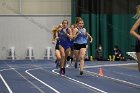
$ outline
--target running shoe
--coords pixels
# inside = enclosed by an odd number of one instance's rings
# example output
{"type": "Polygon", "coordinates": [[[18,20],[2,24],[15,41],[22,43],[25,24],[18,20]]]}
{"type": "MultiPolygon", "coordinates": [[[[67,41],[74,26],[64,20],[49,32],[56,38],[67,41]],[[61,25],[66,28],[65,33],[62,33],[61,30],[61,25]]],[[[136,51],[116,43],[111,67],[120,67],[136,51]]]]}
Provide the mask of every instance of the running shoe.
{"type": "Polygon", "coordinates": [[[71,66],[67,63],[66,66],[67,68],[71,66]]]}
{"type": "Polygon", "coordinates": [[[83,71],[80,71],[80,75],[83,75],[83,71]]]}
{"type": "Polygon", "coordinates": [[[64,75],[65,73],[65,68],[60,68],[60,72],[59,70],[60,75],[64,75]]]}

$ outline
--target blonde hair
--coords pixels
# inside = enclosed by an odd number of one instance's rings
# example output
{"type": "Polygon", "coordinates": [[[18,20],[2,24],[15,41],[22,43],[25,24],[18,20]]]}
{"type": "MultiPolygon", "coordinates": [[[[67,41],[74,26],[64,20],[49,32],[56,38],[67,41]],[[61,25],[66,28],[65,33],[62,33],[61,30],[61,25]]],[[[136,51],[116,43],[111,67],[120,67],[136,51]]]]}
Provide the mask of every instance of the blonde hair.
{"type": "Polygon", "coordinates": [[[52,33],[54,33],[58,31],[58,27],[56,26],[52,28],[52,33]]]}
{"type": "Polygon", "coordinates": [[[59,28],[63,27],[62,26],[62,24],[57,25],[59,26],[55,26],[52,28],[52,32],[53,34],[59,31],[59,28]]]}
{"type": "Polygon", "coordinates": [[[62,24],[57,25],[59,26],[54,26],[51,31],[52,31],[53,36],[52,41],[55,40],[56,36],[56,33],[60,31],[59,30],[62,26],[62,24]]]}
{"type": "Polygon", "coordinates": [[[135,15],[132,17],[136,19],[140,18],[140,5],[137,5],[136,9],[137,11],[135,15]]]}

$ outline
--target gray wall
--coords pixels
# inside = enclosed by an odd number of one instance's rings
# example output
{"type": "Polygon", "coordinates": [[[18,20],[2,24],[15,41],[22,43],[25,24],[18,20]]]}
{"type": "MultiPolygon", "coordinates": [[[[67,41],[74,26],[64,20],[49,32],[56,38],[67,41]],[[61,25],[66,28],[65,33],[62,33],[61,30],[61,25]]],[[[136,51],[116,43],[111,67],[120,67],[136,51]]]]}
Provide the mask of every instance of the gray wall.
{"type": "Polygon", "coordinates": [[[29,14],[35,14],[33,15],[38,14],[36,15],[41,14],[52,14],[56,15],[65,14],[70,14],[71,12],[71,0],[0,0],[0,14],[26,14],[26,15],[29,14]]]}
{"type": "Polygon", "coordinates": [[[16,57],[18,59],[25,59],[26,53],[27,46],[28,47],[33,47],[34,51],[35,60],[36,59],[43,59],[45,52],[45,48],[49,46],[52,47],[53,51],[53,54],[55,57],[54,52],[54,46],[51,42],[52,38],[51,30],[54,25],[57,25],[62,22],[63,19],[68,19],[70,24],[71,17],[69,16],[56,16],[58,15],[52,16],[32,16],[15,16],[17,15],[10,16],[11,15],[7,16],[0,16],[0,59],[6,59],[8,55],[9,46],[10,47],[15,47],[16,57]]]}

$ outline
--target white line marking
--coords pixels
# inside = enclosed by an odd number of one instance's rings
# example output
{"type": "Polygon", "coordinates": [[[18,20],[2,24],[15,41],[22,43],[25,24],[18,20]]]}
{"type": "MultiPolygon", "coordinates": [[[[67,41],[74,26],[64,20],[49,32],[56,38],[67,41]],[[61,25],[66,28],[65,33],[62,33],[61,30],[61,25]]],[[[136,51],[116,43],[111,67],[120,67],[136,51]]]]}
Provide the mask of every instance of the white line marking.
{"type": "MultiPolygon", "coordinates": [[[[46,86],[52,90],[56,93],[61,93],[59,91],[55,89],[51,86],[47,84],[33,75],[27,71],[34,70],[36,69],[28,69],[30,70],[26,70],[25,72],[32,77],[38,81],[46,86]]],[[[38,67],[38,69],[39,69],[39,68],[38,67]]]]}
{"type": "MultiPolygon", "coordinates": [[[[111,77],[103,75],[102,77],[116,81],[121,82],[119,83],[124,83],[134,87],[140,88],[140,85],[130,82],[124,80],[118,79],[111,77]]],[[[93,72],[85,70],[84,71],[92,74],[99,75],[98,73],[93,72]]]]}
{"type": "Polygon", "coordinates": [[[138,63],[127,63],[125,64],[112,64],[102,65],[90,66],[86,66],[83,68],[90,68],[101,67],[114,66],[119,66],[132,65],[136,65],[138,63]]]}
{"type": "Polygon", "coordinates": [[[11,89],[7,83],[4,79],[0,73],[0,77],[5,85],[9,92],[9,93],[13,93],[11,89]]]}
{"type": "MultiPolygon", "coordinates": [[[[132,65],[136,65],[138,63],[127,63],[125,64],[113,64],[103,65],[89,66],[84,67],[87,68],[92,68],[101,67],[114,66],[119,66],[132,65]]],[[[127,84],[131,85],[132,86],[136,86],[134,87],[140,88],[140,85],[126,81],[119,79],[114,78],[107,76],[103,75],[103,77],[113,80],[127,84]]],[[[89,73],[92,73],[98,75],[98,73],[93,72],[85,70],[83,70],[89,73]]]]}
{"type": "MultiPolygon", "coordinates": [[[[41,93],[46,93],[44,91],[37,86],[32,82],[25,77],[15,69],[11,69],[14,71],[18,74],[29,83],[41,93]]],[[[7,64],[9,68],[13,68],[9,65],[7,63],[6,66],[7,64]]]]}
{"type": "MultiPolygon", "coordinates": [[[[140,77],[138,76],[128,74],[116,71],[114,71],[112,70],[111,72],[122,75],[129,77],[132,77],[134,80],[134,78],[138,78],[139,80],[140,77]]],[[[104,69],[105,71],[109,71],[110,70],[104,69]]]]}
{"type": "MultiPolygon", "coordinates": [[[[109,93],[107,92],[106,92],[97,88],[87,84],[79,81],[75,79],[73,79],[69,77],[64,75],[64,77],[68,79],[78,83],[90,88],[102,93],[109,93]]],[[[60,74],[54,71],[59,69],[55,69],[51,71],[56,74],[60,74]]]]}
{"type": "MultiPolygon", "coordinates": [[[[137,65],[137,63],[127,63],[123,64],[110,64],[102,65],[90,66],[85,66],[85,68],[93,68],[102,67],[106,67],[111,66],[109,67],[118,66],[124,66],[133,65],[137,65]]],[[[139,77],[132,75],[134,76],[130,75],[127,74],[114,71],[112,71],[116,73],[125,75],[137,78],[139,78],[139,77]]]]}
{"type": "Polygon", "coordinates": [[[14,68],[10,68],[8,69],[4,69],[0,70],[0,72],[9,70],[16,69],[14,68]]]}

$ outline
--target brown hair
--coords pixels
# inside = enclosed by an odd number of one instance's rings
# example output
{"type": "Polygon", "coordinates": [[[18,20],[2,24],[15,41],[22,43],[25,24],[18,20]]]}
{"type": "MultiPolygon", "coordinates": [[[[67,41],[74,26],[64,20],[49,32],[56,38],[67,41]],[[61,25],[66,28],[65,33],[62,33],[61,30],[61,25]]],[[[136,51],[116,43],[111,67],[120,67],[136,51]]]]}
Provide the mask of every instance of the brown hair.
{"type": "Polygon", "coordinates": [[[68,25],[68,20],[64,19],[62,22],[63,25],[65,21],[66,21],[68,25]]]}
{"type": "Polygon", "coordinates": [[[84,20],[80,17],[76,17],[76,21],[75,22],[76,24],[80,22],[78,21],[82,21],[84,20]]]}

